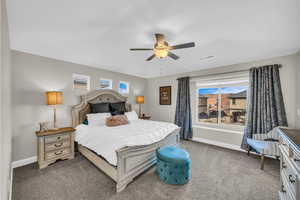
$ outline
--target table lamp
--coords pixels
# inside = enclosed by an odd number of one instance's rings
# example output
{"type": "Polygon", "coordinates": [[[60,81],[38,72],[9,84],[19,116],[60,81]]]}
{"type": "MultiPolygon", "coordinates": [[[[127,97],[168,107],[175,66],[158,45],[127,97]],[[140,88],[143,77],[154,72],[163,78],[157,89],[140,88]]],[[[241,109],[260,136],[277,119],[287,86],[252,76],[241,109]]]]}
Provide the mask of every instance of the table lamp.
{"type": "Polygon", "coordinates": [[[62,92],[56,91],[49,91],[47,92],[46,93],[47,101],[47,105],[52,105],[54,109],[54,120],[53,127],[54,125],[54,130],[57,130],[58,128],[56,122],[56,105],[62,104],[62,92]]]}
{"type": "Polygon", "coordinates": [[[144,96],[136,96],[136,103],[139,104],[139,117],[141,117],[141,104],[144,104],[144,96]]]}

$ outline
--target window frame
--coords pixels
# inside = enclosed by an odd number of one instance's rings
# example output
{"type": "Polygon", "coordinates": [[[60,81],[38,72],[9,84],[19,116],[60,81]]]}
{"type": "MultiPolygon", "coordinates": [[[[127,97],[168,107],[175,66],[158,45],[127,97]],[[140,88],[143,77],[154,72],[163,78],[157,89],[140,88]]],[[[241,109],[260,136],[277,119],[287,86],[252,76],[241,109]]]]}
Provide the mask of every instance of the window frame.
{"type": "MultiPolygon", "coordinates": [[[[249,82],[250,81],[246,80],[242,82],[240,81],[235,82],[237,83],[232,82],[228,83],[216,84],[215,85],[211,84],[200,84],[196,86],[196,97],[195,102],[196,100],[195,119],[195,125],[200,126],[202,126],[212,128],[222,129],[238,131],[243,131],[245,127],[245,125],[234,124],[230,124],[222,123],[221,120],[221,112],[218,112],[218,118],[217,123],[201,122],[200,123],[198,115],[199,110],[199,106],[198,108],[199,102],[199,92],[198,94],[199,89],[214,88],[218,88],[218,92],[220,89],[220,88],[238,86],[247,86],[249,89],[249,82]]],[[[221,109],[221,95],[222,94],[218,93],[218,111],[222,110],[221,109]]],[[[249,90],[247,90],[247,96],[248,98],[248,94],[249,90]]],[[[246,104],[246,110],[247,108],[247,103],[246,104]]],[[[246,97],[246,102],[247,102],[247,98],[246,97]]]]}

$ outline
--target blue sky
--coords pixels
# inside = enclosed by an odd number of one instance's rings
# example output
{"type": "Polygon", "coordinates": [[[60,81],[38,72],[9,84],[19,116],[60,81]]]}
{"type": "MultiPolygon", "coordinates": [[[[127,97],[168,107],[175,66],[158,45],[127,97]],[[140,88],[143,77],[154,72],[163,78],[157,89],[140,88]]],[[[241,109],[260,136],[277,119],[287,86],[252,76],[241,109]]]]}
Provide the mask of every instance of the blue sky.
{"type": "Polygon", "coordinates": [[[126,90],[127,89],[127,85],[124,83],[120,83],[119,87],[121,88],[119,89],[125,89],[126,90]]]}
{"type": "MultiPolygon", "coordinates": [[[[221,94],[232,94],[241,92],[247,90],[247,86],[237,86],[235,87],[228,87],[220,88],[221,92],[221,94]]],[[[202,88],[204,89],[199,89],[199,93],[200,95],[211,94],[217,94],[218,92],[218,88],[202,88]]]]}

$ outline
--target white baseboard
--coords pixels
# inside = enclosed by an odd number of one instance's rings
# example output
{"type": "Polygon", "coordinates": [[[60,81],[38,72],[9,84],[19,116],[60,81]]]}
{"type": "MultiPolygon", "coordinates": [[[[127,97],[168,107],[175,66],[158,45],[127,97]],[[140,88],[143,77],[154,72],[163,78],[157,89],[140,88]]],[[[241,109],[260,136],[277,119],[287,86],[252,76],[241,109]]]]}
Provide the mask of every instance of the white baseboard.
{"type": "Polygon", "coordinates": [[[37,161],[37,156],[32,156],[34,157],[31,157],[24,159],[16,161],[13,161],[12,164],[12,168],[15,168],[27,165],[33,163],[37,161]]]}
{"type": "Polygon", "coordinates": [[[239,145],[230,144],[217,141],[213,140],[205,139],[203,138],[193,137],[192,140],[193,141],[204,143],[212,145],[221,147],[234,150],[246,152],[242,149],[241,149],[239,145]]]}

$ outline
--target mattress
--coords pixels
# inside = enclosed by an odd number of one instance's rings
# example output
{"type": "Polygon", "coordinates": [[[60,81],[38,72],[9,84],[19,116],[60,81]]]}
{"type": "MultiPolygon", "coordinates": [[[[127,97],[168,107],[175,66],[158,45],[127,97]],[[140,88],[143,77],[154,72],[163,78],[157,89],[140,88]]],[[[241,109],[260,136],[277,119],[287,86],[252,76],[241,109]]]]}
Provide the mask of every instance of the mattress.
{"type": "Polygon", "coordinates": [[[75,137],[75,141],[93,151],[99,155],[104,158],[112,165],[117,166],[117,156],[116,151],[124,147],[136,146],[145,145],[149,145],[158,142],[163,139],[179,127],[173,123],[153,121],[149,120],[133,120],[129,124],[120,126],[113,127],[101,126],[90,126],[81,124],[76,127],[75,137]]]}

